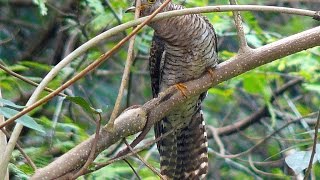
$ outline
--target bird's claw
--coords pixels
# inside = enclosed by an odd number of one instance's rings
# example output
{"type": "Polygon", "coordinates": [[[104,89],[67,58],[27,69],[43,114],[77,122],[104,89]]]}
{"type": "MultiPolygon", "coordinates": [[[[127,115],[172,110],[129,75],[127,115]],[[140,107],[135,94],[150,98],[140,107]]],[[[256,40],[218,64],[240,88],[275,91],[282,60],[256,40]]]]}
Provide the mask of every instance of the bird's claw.
{"type": "Polygon", "coordinates": [[[212,68],[208,68],[207,70],[212,79],[214,79],[214,70],[212,68]]]}
{"type": "Polygon", "coordinates": [[[186,85],[183,84],[183,83],[179,83],[175,85],[177,89],[181,92],[184,97],[187,97],[187,89],[186,85]]]}

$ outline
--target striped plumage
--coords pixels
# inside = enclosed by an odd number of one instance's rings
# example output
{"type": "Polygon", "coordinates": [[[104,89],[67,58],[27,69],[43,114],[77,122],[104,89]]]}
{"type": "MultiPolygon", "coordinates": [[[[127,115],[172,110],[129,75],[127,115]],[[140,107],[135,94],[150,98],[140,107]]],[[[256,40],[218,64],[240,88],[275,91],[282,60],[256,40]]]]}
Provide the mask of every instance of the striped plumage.
{"type": "MultiPolygon", "coordinates": [[[[207,69],[214,67],[217,63],[217,39],[213,27],[203,15],[196,14],[194,15],[187,15],[176,17],[154,22],[149,24],[155,31],[155,33],[150,51],[150,57],[149,62],[153,96],[157,97],[158,93],[163,91],[170,86],[197,78],[207,71],[207,69]]],[[[204,93],[199,96],[189,98],[187,102],[173,110],[165,118],[155,125],[155,131],[156,137],[158,137],[180,124],[184,125],[170,135],[158,142],[158,148],[160,155],[161,173],[168,179],[201,179],[206,175],[208,166],[207,144],[207,140],[203,117],[201,113],[201,103],[204,98],[206,93],[204,93]]],[[[153,3],[143,0],[141,1],[143,8],[141,15],[145,16],[150,14],[162,4],[163,0],[157,0],[153,3]]],[[[182,6],[171,3],[162,11],[169,11],[183,8],[182,6]]]]}

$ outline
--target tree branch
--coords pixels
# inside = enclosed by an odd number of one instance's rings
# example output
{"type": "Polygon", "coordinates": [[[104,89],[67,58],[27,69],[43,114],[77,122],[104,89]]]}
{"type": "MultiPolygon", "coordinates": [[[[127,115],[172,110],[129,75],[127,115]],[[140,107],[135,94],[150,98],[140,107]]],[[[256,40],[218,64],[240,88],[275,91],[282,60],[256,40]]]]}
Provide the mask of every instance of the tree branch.
{"type": "MultiPolygon", "coordinates": [[[[220,136],[224,136],[232,134],[242,130],[257,122],[263,117],[269,116],[268,106],[264,106],[248,117],[240,121],[238,121],[234,123],[223,127],[217,128],[218,133],[220,136]]],[[[299,78],[295,78],[297,79],[292,80],[285,84],[280,88],[276,90],[270,100],[270,102],[273,102],[277,96],[281,95],[282,94],[291,87],[302,82],[303,80],[299,78]]]]}
{"type": "MultiPolygon", "coordinates": [[[[239,41],[240,46],[239,51],[240,54],[248,49],[249,49],[246,39],[243,26],[242,19],[242,18],[239,11],[233,11],[233,14],[236,27],[239,41]]],[[[233,5],[237,5],[237,1],[235,0],[230,0],[230,4],[233,5]]]]}
{"type": "MultiPolygon", "coordinates": [[[[0,152],[4,152],[6,148],[7,144],[7,138],[3,131],[0,131],[0,152]]],[[[9,175],[8,168],[5,168],[5,170],[3,174],[2,175],[4,180],[9,180],[9,175]]],[[[4,122],[5,120],[4,116],[0,115],[0,123],[4,122]]],[[[2,98],[1,87],[0,89],[0,98],[2,98]]],[[[0,154],[0,158],[2,159],[3,158],[3,154],[0,154]]],[[[3,106],[2,102],[1,104],[0,102],[0,107],[3,106]]]]}
{"type": "Polygon", "coordinates": [[[319,127],[320,125],[320,109],[318,112],[317,122],[315,127],[314,140],[312,150],[311,157],[309,161],[309,164],[307,169],[306,172],[304,179],[305,180],[307,180],[309,177],[309,175],[311,171],[313,163],[313,160],[316,153],[317,140],[319,127]]]}
{"type": "MultiPolygon", "coordinates": [[[[148,114],[148,120],[153,124],[163,118],[172,110],[186,101],[188,97],[192,97],[200,94],[213,86],[260,66],[297,52],[320,45],[320,27],[314,28],[283,39],[256,49],[251,50],[238,55],[223,63],[219,64],[213,72],[205,74],[198,79],[191,81],[185,83],[187,98],[178,91],[173,88],[169,88],[166,92],[161,93],[159,97],[151,100],[139,108],[129,110],[124,112],[115,120],[114,131],[108,132],[102,128],[97,147],[97,154],[123,138],[139,132],[143,130],[148,114]]],[[[78,168],[83,165],[89,154],[91,145],[94,139],[93,136],[91,138],[83,142],[47,166],[37,171],[31,179],[44,179],[44,177],[51,179],[59,177],[78,168]]]]}
{"type": "MultiPolygon", "coordinates": [[[[129,41],[129,45],[127,55],[126,63],[122,78],[121,85],[120,84],[118,95],[112,112],[110,118],[108,122],[109,125],[107,126],[112,129],[114,122],[114,121],[119,114],[120,109],[122,100],[124,93],[125,89],[127,88],[130,76],[130,70],[133,63],[134,47],[134,46],[136,35],[133,35],[129,41]]],[[[137,8],[136,7],[134,17],[135,15],[135,19],[138,19],[140,15],[140,8],[137,8]]],[[[136,6],[139,7],[141,6],[141,1],[139,0],[136,1],[136,6]]],[[[133,30],[135,28],[134,26],[133,30]]]]}
{"type": "MultiPolygon", "coordinates": [[[[39,84],[27,78],[12,71],[0,62],[0,69],[1,69],[10,75],[15,77],[31,85],[36,87],[40,85],[39,84]]],[[[45,87],[44,90],[48,92],[52,92],[55,91],[47,87],[45,87]]],[[[61,93],[57,94],[62,97],[66,97],[68,95],[61,93]]]]}

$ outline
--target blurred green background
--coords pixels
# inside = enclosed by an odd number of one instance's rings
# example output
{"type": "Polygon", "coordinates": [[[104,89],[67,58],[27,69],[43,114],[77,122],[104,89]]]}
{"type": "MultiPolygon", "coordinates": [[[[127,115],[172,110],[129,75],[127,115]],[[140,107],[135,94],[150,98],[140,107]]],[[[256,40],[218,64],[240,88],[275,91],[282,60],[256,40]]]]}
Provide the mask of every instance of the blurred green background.
{"type": "MultiPolygon", "coordinates": [[[[262,108],[266,108],[266,113],[260,117],[258,122],[241,131],[221,137],[227,153],[236,154],[246,150],[289,121],[316,111],[320,108],[320,48],[316,47],[284,58],[258,68],[211,88],[203,106],[207,126],[222,127],[242,120],[262,108]],[[288,82],[300,78],[304,79],[271,101],[272,94],[288,82]]],[[[41,0],[34,1],[22,0],[0,0],[0,62],[6,65],[9,69],[38,82],[64,57],[80,45],[104,31],[133,19],[133,15],[124,13],[125,9],[131,5],[132,1],[122,0],[49,0],[45,3],[41,0]]],[[[20,138],[24,150],[34,161],[38,167],[43,167],[87,138],[95,132],[95,116],[83,110],[80,106],[60,98],[55,98],[48,103],[36,109],[30,115],[45,129],[46,134],[25,128],[20,138]]],[[[274,136],[248,155],[229,160],[210,154],[210,166],[208,179],[271,179],[278,175],[282,179],[291,179],[289,175],[294,175],[284,162],[289,150],[308,151],[312,145],[312,137],[306,132],[314,128],[314,119],[309,119],[304,126],[300,123],[293,124],[274,136]],[[249,165],[249,155],[252,159],[258,171],[249,165]]],[[[103,120],[102,124],[106,124],[116,99],[127,54],[128,43],[123,48],[97,69],[70,87],[66,93],[82,97],[94,107],[102,109],[103,120]]],[[[256,48],[319,25],[320,23],[308,17],[266,12],[243,12],[244,27],[249,46],[256,48]]],[[[131,69],[131,80],[122,103],[122,109],[134,105],[142,104],[152,98],[148,70],[148,54],[153,32],[151,28],[145,27],[138,35],[136,40],[134,65],[131,69]]],[[[238,42],[232,12],[205,14],[213,25],[218,35],[219,62],[227,60],[238,53],[238,42]]],[[[49,87],[55,89],[75,74],[86,67],[102,54],[110,49],[131,31],[130,29],[116,35],[91,49],[83,56],[78,58],[67,67],[50,83],[49,87]]],[[[0,87],[4,98],[23,106],[34,91],[34,87],[0,70],[0,87]]],[[[125,162],[120,161],[79,179],[138,179],[125,162]]],[[[291,1],[279,0],[240,0],[238,4],[250,4],[280,6],[314,10],[320,10],[320,1],[304,0],[291,1]]],[[[27,179],[34,171],[16,149],[10,162],[11,179],[27,179]]],[[[155,175],[133,156],[128,159],[142,179],[157,179],[155,175]]],[[[193,0],[179,1],[174,2],[190,7],[228,4],[227,0],[193,0]]],[[[140,153],[151,165],[159,169],[159,156],[155,146],[140,153]]],[[[96,161],[105,162],[121,149],[119,145],[106,150],[97,157],[96,161]]],[[[209,141],[210,151],[220,151],[212,137],[209,141]]],[[[320,179],[320,168],[319,163],[314,167],[315,177],[320,179]]],[[[153,130],[146,136],[149,140],[153,138],[153,130]]],[[[7,131],[13,130],[11,125],[7,131]]]]}

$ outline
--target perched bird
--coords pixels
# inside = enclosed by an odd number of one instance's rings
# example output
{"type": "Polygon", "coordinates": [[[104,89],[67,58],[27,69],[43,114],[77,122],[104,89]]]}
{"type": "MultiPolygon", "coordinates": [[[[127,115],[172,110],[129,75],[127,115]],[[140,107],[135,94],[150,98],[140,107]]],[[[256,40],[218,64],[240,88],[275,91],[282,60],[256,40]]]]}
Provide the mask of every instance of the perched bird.
{"type": "MultiPolygon", "coordinates": [[[[155,97],[170,86],[175,85],[183,91],[183,82],[198,78],[208,70],[216,66],[217,62],[217,38],[213,27],[205,16],[197,14],[193,14],[169,18],[158,21],[152,22],[148,24],[155,31],[151,46],[149,63],[150,67],[151,83],[153,95],[155,97]]],[[[159,141],[157,145],[160,155],[161,174],[168,179],[203,179],[207,173],[208,169],[207,138],[203,117],[201,111],[201,103],[207,94],[204,93],[199,96],[189,98],[187,102],[173,110],[163,119],[155,125],[155,131],[156,137],[160,136],[181,124],[173,133],[159,141]]],[[[163,4],[164,0],[141,0],[141,16],[148,16],[163,4]]],[[[182,6],[170,2],[161,12],[183,9],[182,6]]],[[[130,8],[131,11],[135,8],[130,8]]]]}

